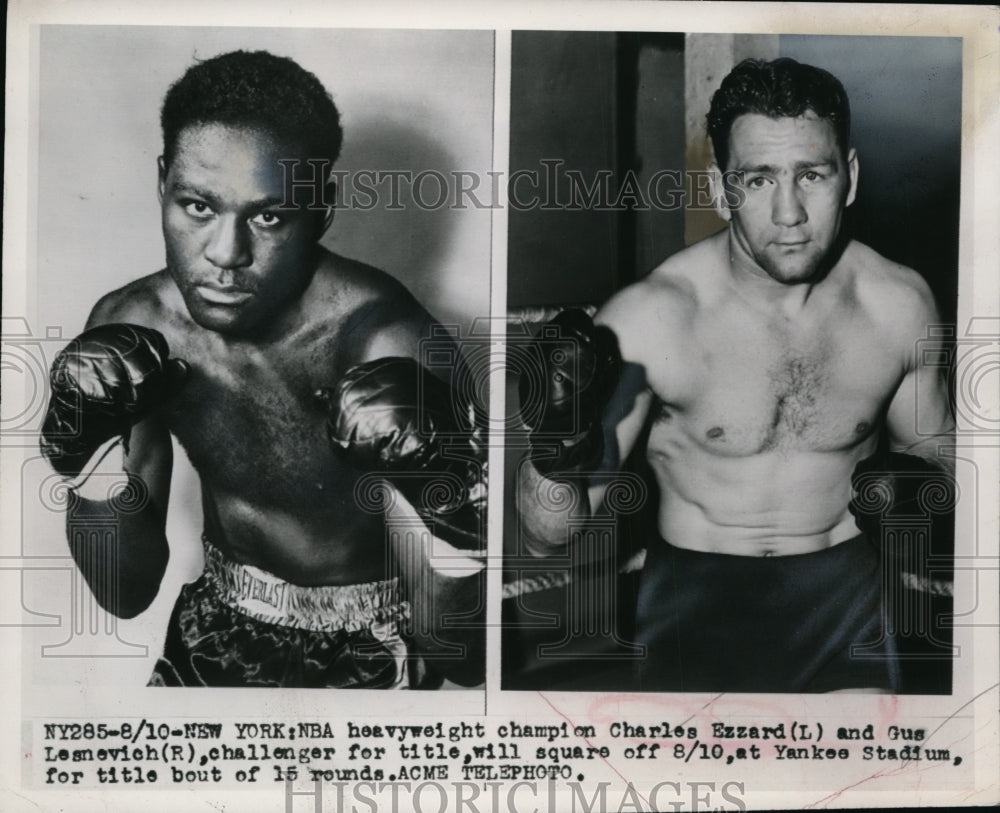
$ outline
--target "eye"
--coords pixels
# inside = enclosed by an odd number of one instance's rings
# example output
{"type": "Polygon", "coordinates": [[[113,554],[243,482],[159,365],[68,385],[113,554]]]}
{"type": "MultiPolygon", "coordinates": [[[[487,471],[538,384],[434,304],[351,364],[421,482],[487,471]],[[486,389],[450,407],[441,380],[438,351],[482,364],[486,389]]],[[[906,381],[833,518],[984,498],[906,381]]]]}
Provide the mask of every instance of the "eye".
{"type": "Polygon", "coordinates": [[[269,211],[265,211],[255,215],[251,220],[252,224],[266,228],[273,228],[283,223],[283,219],[277,215],[269,211]]]}
{"type": "Polygon", "coordinates": [[[822,180],[823,176],[819,172],[813,171],[807,171],[800,177],[805,181],[811,183],[816,182],[822,180]]]}
{"type": "Polygon", "coordinates": [[[184,210],[188,215],[197,219],[206,219],[212,216],[213,213],[210,207],[202,201],[189,201],[183,204],[184,210]]]}
{"type": "Polygon", "coordinates": [[[753,189],[759,189],[765,187],[768,183],[768,179],[763,176],[756,176],[751,178],[746,182],[746,186],[753,189]]]}

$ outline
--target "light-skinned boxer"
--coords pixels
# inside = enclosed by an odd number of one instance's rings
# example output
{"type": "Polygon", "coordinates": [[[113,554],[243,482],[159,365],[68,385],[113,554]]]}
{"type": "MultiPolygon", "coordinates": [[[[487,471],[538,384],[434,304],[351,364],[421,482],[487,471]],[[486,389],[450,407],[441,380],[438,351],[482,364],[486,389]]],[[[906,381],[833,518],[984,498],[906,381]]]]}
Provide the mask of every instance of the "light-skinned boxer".
{"type": "MultiPolygon", "coordinates": [[[[843,235],[842,216],[855,197],[860,163],[850,144],[850,107],[841,82],[825,71],[784,58],[772,62],[744,61],[725,78],[712,100],[708,123],[717,162],[711,167],[717,211],[729,228],[672,256],[641,281],[622,290],[598,311],[592,331],[609,331],[617,340],[622,359],[618,388],[603,402],[603,459],[580,502],[598,512],[607,474],[616,471],[641,437],[659,488],[658,536],[648,542],[637,605],[637,640],[647,648],[637,674],[642,689],[689,691],[893,691],[899,688],[899,664],[892,636],[885,633],[877,516],[858,492],[872,488],[874,476],[889,493],[906,485],[894,472],[915,466],[948,476],[954,424],[941,371],[926,367],[918,345],[940,318],[924,278],[843,235]]],[[[558,467],[525,466],[519,486],[522,537],[537,556],[564,553],[566,511],[544,503],[542,477],[558,476],[558,467]]],[[[557,368],[590,369],[597,359],[589,339],[574,342],[582,358],[551,360],[546,373],[551,380],[566,380],[557,368]]],[[[543,417],[536,426],[536,459],[558,459],[543,417]]],[[[584,436],[578,425],[564,445],[584,436]]]]}

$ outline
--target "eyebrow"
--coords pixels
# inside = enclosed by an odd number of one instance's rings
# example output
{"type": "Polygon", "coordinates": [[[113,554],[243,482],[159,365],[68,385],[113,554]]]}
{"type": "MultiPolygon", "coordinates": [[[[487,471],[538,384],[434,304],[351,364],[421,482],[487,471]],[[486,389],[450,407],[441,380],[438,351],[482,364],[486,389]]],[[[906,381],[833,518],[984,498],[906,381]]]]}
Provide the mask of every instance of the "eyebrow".
{"type": "MultiPolygon", "coordinates": [[[[204,199],[211,204],[216,205],[220,204],[220,198],[212,193],[191,184],[185,183],[178,181],[174,181],[171,185],[172,192],[179,194],[190,194],[204,199]]],[[[284,203],[284,198],[271,197],[269,196],[251,201],[246,204],[246,208],[255,209],[265,209],[280,206],[284,203]]]]}
{"type": "MultiPolygon", "coordinates": [[[[835,172],[839,169],[835,157],[816,161],[803,161],[797,162],[792,166],[793,172],[798,173],[806,170],[823,168],[831,170],[835,172]]],[[[737,166],[733,171],[745,174],[755,173],[766,174],[778,174],[782,168],[769,164],[757,164],[748,166],[737,166]]]]}

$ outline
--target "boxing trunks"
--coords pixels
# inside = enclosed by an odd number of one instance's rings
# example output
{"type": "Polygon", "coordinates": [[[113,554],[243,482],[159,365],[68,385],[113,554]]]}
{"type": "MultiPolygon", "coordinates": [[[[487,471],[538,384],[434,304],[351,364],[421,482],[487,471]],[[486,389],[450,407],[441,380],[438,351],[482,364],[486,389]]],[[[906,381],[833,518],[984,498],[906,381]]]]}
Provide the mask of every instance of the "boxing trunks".
{"type": "Polygon", "coordinates": [[[808,692],[871,688],[897,692],[900,679],[896,646],[884,623],[882,570],[878,550],[861,535],[827,549],[805,554],[768,557],[739,556],[692,551],[675,547],[657,538],[648,549],[637,602],[637,641],[646,646],[646,656],[638,665],[640,689],[653,691],[808,692]]]}
{"type": "Polygon", "coordinates": [[[175,605],[168,627],[164,650],[149,681],[150,686],[256,686],[310,688],[437,688],[442,680],[429,673],[422,659],[410,652],[399,631],[409,617],[409,603],[400,599],[397,580],[354,585],[309,587],[291,584],[261,569],[233,561],[205,539],[205,571],[195,582],[185,585],[175,605]]]}

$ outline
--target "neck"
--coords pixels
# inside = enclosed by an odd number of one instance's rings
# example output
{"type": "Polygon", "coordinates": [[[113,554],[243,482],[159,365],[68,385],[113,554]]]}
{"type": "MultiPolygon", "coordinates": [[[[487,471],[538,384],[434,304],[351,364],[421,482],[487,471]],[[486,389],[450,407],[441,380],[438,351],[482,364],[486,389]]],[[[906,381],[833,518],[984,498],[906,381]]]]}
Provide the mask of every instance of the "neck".
{"type": "Polygon", "coordinates": [[[311,263],[312,269],[310,274],[302,279],[300,288],[293,292],[283,308],[277,311],[270,320],[259,326],[247,339],[257,344],[273,344],[290,337],[303,329],[308,321],[305,303],[321,261],[321,250],[318,246],[311,263]]]}
{"type": "Polygon", "coordinates": [[[738,295],[759,309],[773,311],[781,311],[789,316],[801,310],[808,304],[816,287],[823,278],[820,274],[815,274],[803,281],[786,283],[774,279],[751,258],[742,251],[730,233],[726,245],[728,256],[727,266],[732,287],[738,295]]]}

